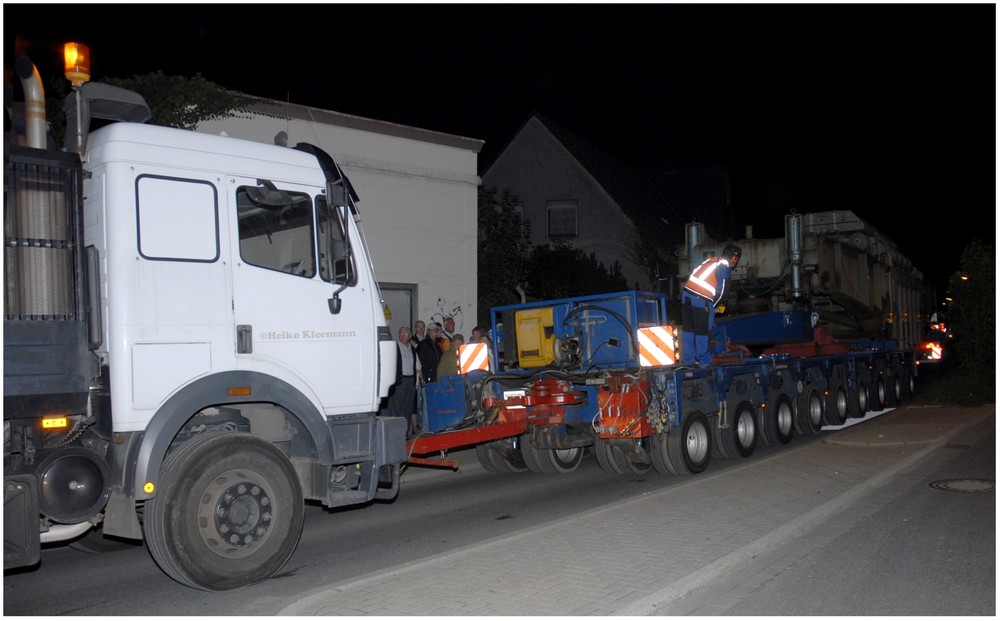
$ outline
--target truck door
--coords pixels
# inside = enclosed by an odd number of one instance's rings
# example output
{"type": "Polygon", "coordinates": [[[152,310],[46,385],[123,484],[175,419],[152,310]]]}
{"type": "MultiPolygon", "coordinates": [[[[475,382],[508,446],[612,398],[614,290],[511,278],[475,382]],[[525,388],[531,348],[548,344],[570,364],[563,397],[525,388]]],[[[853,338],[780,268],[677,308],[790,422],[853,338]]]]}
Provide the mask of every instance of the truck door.
{"type": "MultiPolygon", "coordinates": [[[[333,226],[343,238],[345,229],[335,212],[325,208],[325,200],[317,188],[277,184],[264,180],[239,179],[235,181],[236,238],[234,242],[234,310],[237,338],[237,358],[246,360],[246,368],[261,369],[299,386],[302,382],[320,399],[327,414],[375,410],[376,338],[371,298],[359,284],[357,268],[348,271],[354,278],[340,291],[341,311],[332,314],[328,300],[344,283],[333,282],[340,271],[329,258],[327,227],[333,226]]],[[[342,259],[356,265],[365,261],[352,258],[342,259]]]]}

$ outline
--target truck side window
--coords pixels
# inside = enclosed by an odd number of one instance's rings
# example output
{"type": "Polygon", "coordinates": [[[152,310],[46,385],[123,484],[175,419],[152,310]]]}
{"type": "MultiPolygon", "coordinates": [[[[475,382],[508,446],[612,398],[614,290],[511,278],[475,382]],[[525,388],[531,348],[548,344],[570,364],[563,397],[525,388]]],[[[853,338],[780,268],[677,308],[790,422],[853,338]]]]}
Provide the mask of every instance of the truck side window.
{"type": "Polygon", "coordinates": [[[346,229],[341,210],[329,206],[325,197],[318,197],[317,202],[319,229],[318,239],[321,261],[320,274],[322,279],[329,282],[352,285],[357,284],[357,272],[355,268],[353,256],[346,234],[346,229]]]}
{"type": "Polygon", "coordinates": [[[237,190],[237,199],[240,246],[240,257],[249,264],[308,278],[314,277],[316,273],[313,215],[311,199],[307,194],[283,191],[269,192],[266,188],[242,187],[237,190]]]}

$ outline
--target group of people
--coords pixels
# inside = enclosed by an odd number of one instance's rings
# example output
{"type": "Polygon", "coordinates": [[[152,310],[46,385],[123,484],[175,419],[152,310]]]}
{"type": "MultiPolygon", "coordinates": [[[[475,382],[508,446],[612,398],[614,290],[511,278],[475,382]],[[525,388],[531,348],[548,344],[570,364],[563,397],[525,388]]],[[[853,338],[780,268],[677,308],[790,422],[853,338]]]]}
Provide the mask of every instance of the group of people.
{"type": "MultiPolygon", "coordinates": [[[[408,421],[410,435],[415,435],[426,427],[425,409],[423,401],[423,388],[440,377],[457,374],[459,370],[459,350],[466,342],[464,335],[455,332],[455,320],[451,317],[445,317],[443,323],[416,321],[412,330],[408,327],[399,327],[397,343],[399,350],[396,379],[388,398],[388,412],[390,416],[401,417],[408,421]]],[[[489,337],[478,325],[471,332],[469,343],[484,343],[491,346],[489,337]]]]}

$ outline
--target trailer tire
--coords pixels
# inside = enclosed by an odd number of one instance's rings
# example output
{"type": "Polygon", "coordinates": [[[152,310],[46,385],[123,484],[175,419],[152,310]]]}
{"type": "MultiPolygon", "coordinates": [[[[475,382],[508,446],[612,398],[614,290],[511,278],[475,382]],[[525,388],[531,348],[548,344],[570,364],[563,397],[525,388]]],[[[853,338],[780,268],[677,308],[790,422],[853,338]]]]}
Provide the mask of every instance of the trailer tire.
{"type": "MultiPolygon", "coordinates": [[[[676,475],[680,474],[674,468],[669,456],[668,440],[671,434],[665,432],[659,433],[652,437],[651,455],[653,467],[658,473],[666,475],[676,475]]],[[[675,429],[674,433],[679,433],[680,429],[675,429]]]]}
{"type": "Polygon", "coordinates": [[[739,457],[748,458],[753,454],[757,443],[757,427],[754,406],[747,402],[741,402],[737,408],[733,421],[730,436],[732,443],[730,454],[735,450],[739,457]]]}
{"type": "Polygon", "coordinates": [[[666,441],[667,455],[675,472],[682,475],[695,474],[704,471],[710,463],[712,455],[712,433],[705,416],[700,412],[692,412],[685,419],[681,428],[668,435],[666,441]]]}
{"type": "Polygon", "coordinates": [[[581,463],[584,455],[584,447],[572,447],[565,449],[542,450],[542,457],[549,463],[550,472],[563,474],[575,471],[581,463]]]}
{"type": "Polygon", "coordinates": [[[645,474],[651,467],[651,458],[649,448],[649,438],[637,438],[619,442],[611,446],[613,457],[621,472],[631,474],[645,474]],[[622,443],[627,441],[627,449],[622,443]]]}
{"type": "Polygon", "coordinates": [[[483,468],[488,471],[498,473],[505,473],[510,471],[506,466],[506,462],[501,455],[488,444],[478,444],[476,447],[476,454],[479,461],[483,468]]]}
{"type": "Polygon", "coordinates": [[[527,468],[534,472],[546,474],[567,473],[575,471],[583,460],[583,447],[574,447],[563,449],[539,449],[532,445],[529,434],[522,435],[521,448],[527,468]]]}
{"type": "Polygon", "coordinates": [[[624,474],[619,466],[614,454],[611,441],[603,438],[597,437],[593,446],[592,450],[600,468],[604,471],[611,474],[624,474]]]}
{"type": "Polygon", "coordinates": [[[876,370],[872,376],[872,381],[869,385],[869,406],[871,411],[877,412],[885,409],[887,401],[887,387],[885,379],[885,375],[876,370]]]}
{"type": "Polygon", "coordinates": [[[795,417],[793,405],[789,396],[780,392],[775,392],[769,397],[766,405],[761,415],[758,438],[765,445],[780,443],[787,444],[795,434],[795,417]]]}
{"type": "Polygon", "coordinates": [[[841,426],[846,422],[849,410],[848,403],[848,396],[843,381],[837,378],[833,383],[828,395],[825,411],[825,419],[827,424],[835,426],[841,426]]]}
{"type": "Polygon", "coordinates": [[[754,406],[746,401],[741,401],[733,405],[727,404],[728,411],[732,412],[728,428],[722,428],[720,419],[720,425],[715,425],[715,440],[716,454],[724,458],[747,458],[754,452],[757,442],[757,424],[754,406]]]}
{"type": "Polygon", "coordinates": [[[853,418],[862,418],[868,413],[868,393],[867,383],[864,378],[858,375],[855,390],[850,393],[848,398],[849,402],[849,416],[853,418]]]}
{"type": "Polygon", "coordinates": [[[898,374],[900,378],[900,386],[901,390],[900,395],[900,402],[904,402],[909,400],[913,397],[915,386],[913,374],[911,368],[904,366],[898,367],[898,374]]]}
{"type": "Polygon", "coordinates": [[[524,459],[526,465],[529,470],[535,473],[550,473],[545,462],[542,458],[541,451],[535,448],[531,441],[530,433],[521,435],[521,453],[524,459]]]}
{"type": "Polygon", "coordinates": [[[298,477],[287,456],[270,442],[246,433],[223,432],[206,434],[187,441],[167,456],[162,468],[158,494],[145,503],[143,526],[148,548],[155,561],[167,575],[182,584],[207,591],[223,591],[255,583],[271,577],[284,566],[297,547],[304,523],[304,502],[298,477]]]}
{"type": "Polygon", "coordinates": [[[794,425],[797,432],[802,436],[815,435],[821,431],[825,417],[823,400],[818,390],[813,386],[807,388],[797,399],[795,411],[795,420],[794,425]]]}
{"type": "Polygon", "coordinates": [[[524,459],[523,452],[521,449],[522,436],[515,436],[504,443],[509,442],[509,446],[507,446],[502,449],[497,446],[493,447],[503,461],[503,465],[511,472],[525,472],[529,469],[524,459]]]}

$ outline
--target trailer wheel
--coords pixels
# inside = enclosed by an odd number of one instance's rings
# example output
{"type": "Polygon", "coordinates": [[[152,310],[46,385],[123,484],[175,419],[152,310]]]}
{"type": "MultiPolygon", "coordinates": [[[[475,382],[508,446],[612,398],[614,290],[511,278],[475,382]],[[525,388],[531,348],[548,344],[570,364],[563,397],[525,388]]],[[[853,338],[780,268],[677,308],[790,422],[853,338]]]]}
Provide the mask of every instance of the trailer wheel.
{"type": "Polygon", "coordinates": [[[544,460],[540,450],[535,448],[531,441],[530,434],[525,433],[521,437],[521,441],[520,445],[523,458],[526,465],[529,470],[535,473],[550,473],[546,460],[544,460]]]}
{"type": "MultiPolygon", "coordinates": [[[[671,434],[665,433],[658,433],[652,437],[651,455],[653,467],[658,473],[668,475],[675,475],[680,474],[674,468],[669,456],[668,441],[671,434]]],[[[680,428],[673,429],[673,433],[680,433],[680,428]]]]}
{"type": "Polygon", "coordinates": [[[734,442],[732,439],[732,427],[722,427],[722,419],[721,414],[712,417],[713,445],[713,449],[714,457],[722,459],[728,459],[735,456],[731,452],[734,442]]]}
{"type": "Polygon", "coordinates": [[[614,454],[611,441],[600,437],[596,437],[592,450],[600,468],[604,471],[611,474],[623,474],[623,470],[619,466],[614,454]]]}
{"type": "Polygon", "coordinates": [[[761,416],[758,438],[765,445],[778,443],[787,444],[793,436],[795,431],[795,420],[794,411],[790,397],[784,393],[774,392],[769,398],[761,416]]]}
{"type": "Polygon", "coordinates": [[[848,397],[842,380],[838,379],[833,382],[832,387],[827,397],[827,402],[825,410],[825,419],[827,424],[835,426],[840,426],[844,424],[848,416],[848,397]]]}
{"type": "Polygon", "coordinates": [[[498,473],[510,472],[505,465],[506,461],[488,444],[478,444],[476,447],[476,454],[479,461],[483,468],[488,471],[498,473]]]}
{"type": "Polygon", "coordinates": [[[730,431],[729,438],[732,443],[730,454],[734,451],[742,458],[750,457],[754,452],[757,442],[757,427],[754,406],[747,402],[741,402],[737,408],[730,431]]]}
{"type": "Polygon", "coordinates": [[[534,472],[547,474],[566,473],[576,470],[582,461],[583,447],[574,447],[563,449],[538,449],[531,442],[528,433],[521,436],[521,451],[528,469],[534,472]]]}
{"type": "Polygon", "coordinates": [[[623,473],[638,474],[645,474],[651,467],[651,458],[649,448],[649,438],[637,438],[628,441],[627,449],[620,444],[612,445],[612,450],[613,456],[618,466],[623,473]]]}
{"type": "Polygon", "coordinates": [[[558,473],[568,473],[576,470],[582,461],[584,453],[583,447],[572,447],[565,449],[561,449],[545,450],[541,451],[543,459],[548,462],[549,472],[558,473]]]}
{"type": "Polygon", "coordinates": [[[886,407],[898,407],[904,399],[903,376],[904,370],[895,365],[890,365],[886,370],[887,384],[886,407]]]}
{"type": "Polygon", "coordinates": [[[861,418],[865,416],[868,410],[868,390],[866,381],[859,375],[857,378],[855,390],[849,394],[849,408],[848,412],[850,417],[855,418],[861,418]]]}
{"type": "Polygon", "coordinates": [[[794,425],[797,432],[801,435],[814,435],[820,432],[824,421],[824,403],[818,390],[814,387],[809,387],[798,398],[794,425]]]}
{"type": "Polygon", "coordinates": [[[700,473],[706,469],[711,460],[712,452],[712,434],[705,415],[699,412],[693,412],[686,417],[680,433],[676,430],[667,436],[667,455],[675,471],[682,475],[700,473]]]}
{"type": "Polygon", "coordinates": [[[182,584],[209,591],[224,591],[268,579],[282,568],[297,547],[304,520],[304,503],[299,481],[288,458],[271,443],[246,433],[209,433],[188,441],[169,454],[163,465],[159,493],[144,505],[144,533],[151,555],[165,573],[182,584]]]}
{"type": "Polygon", "coordinates": [[[885,409],[887,400],[887,388],[884,374],[875,371],[873,375],[873,380],[869,386],[870,393],[869,396],[869,405],[872,411],[878,412],[885,409]]]}
{"type": "Polygon", "coordinates": [[[755,407],[746,401],[741,401],[734,404],[727,404],[728,411],[732,412],[728,428],[723,428],[719,425],[714,425],[715,432],[714,445],[716,449],[716,454],[724,458],[744,458],[750,456],[755,449],[757,442],[757,423],[755,417],[755,407]]]}
{"type": "Polygon", "coordinates": [[[505,442],[501,447],[495,446],[493,447],[498,453],[503,460],[505,467],[512,472],[524,472],[528,470],[521,448],[521,437],[517,436],[505,442]]]}
{"type": "Polygon", "coordinates": [[[905,402],[912,398],[914,393],[914,378],[911,369],[907,367],[900,367],[898,370],[898,375],[900,379],[900,393],[899,402],[905,402]]]}

